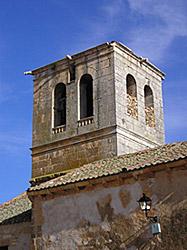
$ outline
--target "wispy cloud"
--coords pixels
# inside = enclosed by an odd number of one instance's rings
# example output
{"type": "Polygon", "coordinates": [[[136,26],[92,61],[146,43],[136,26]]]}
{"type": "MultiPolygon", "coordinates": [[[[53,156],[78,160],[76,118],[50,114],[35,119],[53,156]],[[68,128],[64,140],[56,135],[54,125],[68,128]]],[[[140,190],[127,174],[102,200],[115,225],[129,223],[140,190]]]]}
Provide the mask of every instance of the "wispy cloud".
{"type": "Polygon", "coordinates": [[[118,16],[122,9],[123,6],[124,8],[124,1],[122,0],[111,0],[109,1],[105,1],[105,3],[101,8],[103,12],[104,16],[106,13],[106,16],[110,22],[116,20],[116,16],[118,16]]]}
{"type": "Polygon", "coordinates": [[[171,0],[173,1],[167,0],[164,1],[160,0],[128,0],[132,13],[137,13],[144,18],[144,22],[139,24],[131,31],[130,38],[130,44],[137,52],[142,54],[148,56],[154,60],[157,61],[161,60],[170,45],[176,37],[181,36],[187,36],[187,5],[185,0],[171,0]],[[149,23],[145,25],[146,19],[149,23]],[[151,18],[154,22],[150,22],[151,18]]]}
{"type": "Polygon", "coordinates": [[[90,34],[88,40],[95,44],[105,41],[112,37],[115,39],[119,37],[138,54],[148,57],[157,63],[163,58],[169,47],[176,37],[183,36],[187,36],[187,4],[185,0],[145,0],[108,0],[102,2],[99,15],[97,21],[88,23],[90,34]]]}

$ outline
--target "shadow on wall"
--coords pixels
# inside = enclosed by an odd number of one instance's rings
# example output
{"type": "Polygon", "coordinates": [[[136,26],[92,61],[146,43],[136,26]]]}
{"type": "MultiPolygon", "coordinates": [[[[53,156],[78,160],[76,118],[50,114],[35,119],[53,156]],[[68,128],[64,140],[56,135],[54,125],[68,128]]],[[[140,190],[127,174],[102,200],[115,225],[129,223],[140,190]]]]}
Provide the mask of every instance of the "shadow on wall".
{"type": "MultiPolygon", "coordinates": [[[[113,188],[113,193],[106,193],[96,201],[96,207],[100,220],[95,223],[86,218],[86,211],[94,211],[88,206],[85,210],[85,216],[81,217],[80,214],[75,216],[80,216],[77,224],[62,230],[62,222],[60,228],[52,233],[46,232],[42,242],[44,249],[53,249],[54,246],[58,248],[62,241],[65,247],[71,247],[66,249],[72,249],[87,250],[91,249],[98,250],[98,249],[105,250],[115,250],[120,249],[129,250],[142,249],[146,250],[151,249],[155,250],[159,249],[168,250],[178,250],[187,249],[187,240],[186,242],[187,234],[186,226],[187,218],[187,200],[172,203],[175,198],[173,195],[166,195],[159,204],[159,210],[162,232],[159,236],[152,236],[150,224],[146,219],[144,213],[137,207],[131,211],[131,213],[116,213],[117,209],[114,205],[114,199],[116,205],[116,193],[120,199],[121,206],[125,209],[131,202],[132,197],[131,197],[130,192],[126,192],[122,189],[115,189],[118,191],[115,193],[113,188]]],[[[80,211],[85,206],[82,203],[82,207],[75,208],[80,211]]],[[[70,206],[74,206],[78,205],[72,202],[70,206]]],[[[93,218],[95,215],[90,214],[93,218]]],[[[121,208],[118,207],[118,212],[121,208]]]]}
{"type": "Polygon", "coordinates": [[[29,222],[31,221],[32,211],[31,209],[28,210],[16,216],[14,216],[8,219],[6,219],[0,223],[0,225],[7,225],[14,224],[18,223],[29,222]]]}
{"type": "MultiPolygon", "coordinates": [[[[160,249],[167,250],[182,250],[187,249],[187,240],[186,242],[187,234],[186,226],[187,218],[187,200],[173,207],[169,214],[164,213],[162,214],[161,219],[161,223],[162,231],[161,235],[153,236],[150,230],[150,225],[140,213],[135,213],[131,218],[127,218],[121,215],[113,215],[113,218],[108,217],[99,225],[91,225],[85,223],[81,238],[84,239],[84,247],[78,249],[84,250],[85,245],[89,249],[108,249],[112,250],[121,249],[127,250],[126,249],[132,250],[139,249],[145,250],[152,249],[156,250],[160,249]]],[[[107,212],[108,210],[109,205],[107,205],[107,212]]],[[[162,207],[165,209],[165,206],[162,207]]]]}

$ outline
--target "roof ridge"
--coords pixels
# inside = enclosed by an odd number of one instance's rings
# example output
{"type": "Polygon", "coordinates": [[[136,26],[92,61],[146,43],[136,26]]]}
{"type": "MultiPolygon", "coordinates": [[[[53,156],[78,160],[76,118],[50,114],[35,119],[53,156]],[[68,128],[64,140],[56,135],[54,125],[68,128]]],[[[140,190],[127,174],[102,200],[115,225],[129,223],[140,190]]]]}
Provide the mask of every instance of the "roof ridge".
{"type": "Polygon", "coordinates": [[[26,197],[24,196],[28,197],[27,193],[25,190],[24,192],[13,198],[1,204],[0,203],[0,208],[5,207],[3,206],[7,206],[13,203],[18,200],[19,200],[24,197],[26,197]]]}

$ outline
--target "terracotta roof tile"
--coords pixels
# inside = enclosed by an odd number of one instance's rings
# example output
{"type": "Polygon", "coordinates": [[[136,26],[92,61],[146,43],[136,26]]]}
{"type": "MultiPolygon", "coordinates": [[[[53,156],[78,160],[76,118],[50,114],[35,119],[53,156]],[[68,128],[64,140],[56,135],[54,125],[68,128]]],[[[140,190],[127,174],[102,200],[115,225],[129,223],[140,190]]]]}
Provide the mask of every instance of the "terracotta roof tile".
{"type": "Polygon", "coordinates": [[[158,164],[165,163],[185,158],[187,157],[187,141],[185,142],[181,142],[170,144],[165,144],[165,145],[150,149],[148,149],[134,153],[127,154],[120,156],[101,160],[87,164],[79,168],[73,170],[62,176],[57,177],[53,179],[42,183],[37,185],[30,188],[29,191],[35,191],[68,184],[78,182],[83,180],[87,180],[101,177],[110,175],[117,174],[123,171],[132,171],[137,169],[144,168],[150,166],[154,166],[158,164]]]}
{"type": "Polygon", "coordinates": [[[31,203],[27,196],[26,192],[22,194],[11,200],[0,205],[0,225],[19,223],[21,222],[30,221],[31,219],[31,203]]]}

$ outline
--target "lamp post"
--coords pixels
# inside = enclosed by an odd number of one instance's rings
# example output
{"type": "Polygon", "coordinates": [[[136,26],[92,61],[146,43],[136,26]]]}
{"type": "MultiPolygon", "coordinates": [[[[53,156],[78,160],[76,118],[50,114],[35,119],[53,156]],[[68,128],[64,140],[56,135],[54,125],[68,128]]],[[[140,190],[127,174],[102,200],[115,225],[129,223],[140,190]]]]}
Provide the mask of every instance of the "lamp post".
{"type": "Polygon", "coordinates": [[[139,203],[140,209],[144,212],[146,217],[151,223],[152,234],[155,235],[161,233],[161,229],[158,216],[149,216],[148,213],[150,211],[152,203],[151,199],[143,193],[143,195],[137,202],[139,203]]]}
{"type": "Polygon", "coordinates": [[[142,211],[144,211],[147,218],[148,218],[148,211],[150,211],[152,203],[151,199],[144,194],[146,193],[143,193],[143,195],[138,201],[140,207],[142,211]]]}

